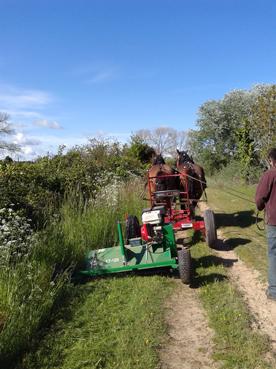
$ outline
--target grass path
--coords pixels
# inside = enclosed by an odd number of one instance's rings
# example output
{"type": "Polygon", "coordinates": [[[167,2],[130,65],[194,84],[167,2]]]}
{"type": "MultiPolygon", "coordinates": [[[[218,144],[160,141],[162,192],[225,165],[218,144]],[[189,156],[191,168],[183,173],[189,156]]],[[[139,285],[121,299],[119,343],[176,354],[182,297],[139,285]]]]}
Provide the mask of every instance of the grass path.
{"type": "MultiPolygon", "coordinates": [[[[233,190],[229,190],[230,185],[226,186],[222,184],[211,181],[207,192],[208,196],[208,202],[210,206],[216,213],[216,222],[218,229],[222,231],[224,236],[227,240],[227,245],[229,249],[235,250],[236,254],[247,264],[259,271],[264,281],[266,280],[267,270],[267,244],[265,232],[258,229],[256,225],[256,213],[254,204],[255,186],[236,186],[232,185],[233,190]],[[233,195],[234,191],[239,191],[237,197],[233,195]]],[[[259,226],[263,227],[263,222],[259,220],[259,226]]],[[[263,218],[263,212],[259,215],[263,218]]]]}
{"type": "Polygon", "coordinates": [[[192,247],[192,253],[196,269],[196,273],[194,283],[202,303],[208,315],[210,327],[214,330],[214,350],[213,357],[219,364],[219,368],[232,369],[257,369],[273,368],[275,363],[274,358],[270,357],[271,348],[271,344],[267,335],[255,328],[255,320],[244,300],[243,296],[229,277],[229,269],[224,265],[223,260],[218,258],[213,251],[208,249],[204,243],[199,243],[192,247]]]}
{"type": "Polygon", "coordinates": [[[157,350],[165,333],[163,310],[164,299],[171,293],[173,284],[170,279],[160,276],[132,277],[112,278],[97,280],[75,288],[71,304],[62,310],[57,318],[57,322],[50,329],[35,352],[26,356],[20,368],[29,369],[82,369],[86,368],[93,369],[103,368],[108,369],[155,369],[158,364],[157,350]]]}
{"type": "MultiPolygon", "coordinates": [[[[213,337],[214,345],[211,350],[218,367],[228,369],[262,369],[273,368],[270,341],[256,326],[256,321],[245,303],[243,294],[238,290],[230,277],[229,270],[222,260],[203,243],[199,242],[192,247],[192,254],[195,264],[195,276],[193,286],[181,301],[173,300],[178,287],[187,288],[187,286],[179,286],[179,282],[167,277],[155,276],[131,276],[103,279],[72,287],[70,300],[64,302],[64,307],[59,313],[37,347],[33,347],[32,353],[26,355],[17,369],[155,369],[160,367],[159,349],[171,344],[180,337],[170,337],[170,327],[167,335],[168,321],[165,315],[164,305],[166,300],[167,317],[171,314],[179,317],[192,300],[203,306],[207,312],[210,326],[214,333],[213,337]],[[170,304],[177,305],[177,315],[170,304]]],[[[266,268],[266,246],[264,234],[255,230],[253,207],[224,193],[223,188],[215,189],[209,188],[208,193],[211,205],[216,210],[219,229],[226,235],[229,248],[234,250],[249,265],[259,270],[264,279],[266,268]]],[[[181,359],[177,367],[189,368],[189,360],[185,353],[193,343],[189,341],[181,353],[176,353],[181,359]]],[[[193,367],[202,367],[200,353],[204,355],[204,347],[196,347],[193,355],[195,359],[193,367]]],[[[185,342],[186,329],[193,328],[196,334],[201,335],[201,329],[189,324],[182,331],[182,337],[185,342]]],[[[211,362],[204,362],[206,368],[213,367],[211,362]]],[[[249,197],[255,189],[247,189],[249,197]]]]}
{"type": "MultiPolygon", "coordinates": [[[[255,225],[254,204],[236,197],[228,191],[229,187],[217,185],[208,189],[209,204],[215,210],[219,236],[221,240],[219,245],[223,250],[218,251],[208,260],[215,268],[222,267],[226,272],[225,277],[216,276],[216,284],[221,286],[217,290],[214,302],[222,309],[218,311],[218,319],[214,315],[214,305],[208,303],[212,292],[212,284],[208,283],[208,289],[202,288],[206,293],[201,295],[204,305],[209,313],[210,321],[217,334],[223,333],[224,341],[228,337],[230,346],[241,340],[234,351],[239,359],[236,364],[226,359],[225,367],[250,368],[271,366],[275,368],[276,306],[265,298],[265,286],[267,262],[266,253],[266,241],[264,232],[259,231],[255,225]],[[253,340],[250,345],[255,346],[256,340],[261,340],[262,344],[256,345],[263,348],[263,353],[259,352],[262,363],[249,364],[246,359],[242,366],[243,359],[248,356],[252,359],[254,355],[247,346],[242,344],[242,336],[249,342],[251,336],[253,340]],[[236,317],[229,312],[223,317],[223,311],[234,307],[234,303],[227,294],[229,288],[233,291],[233,295],[240,306],[236,306],[236,317]],[[234,336],[228,334],[232,332],[224,328],[228,323],[236,327],[234,336]],[[221,305],[222,300],[229,305],[225,310],[221,305]],[[217,325],[221,314],[224,319],[217,325]],[[243,347],[243,352],[239,351],[239,346],[243,347]],[[222,286],[221,281],[229,286],[222,286]],[[246,330],[251,333],[243,335],[246,330]],[[216,297],[220,296],[219,302],[216,297]]],[[[237,188],[249,199],[254,200],[255,187],[243,187],[237,188]]],[[[227,349],[223,351],[222,357],[227,357],[227,349]]]]}
{"type": "Polygon", "coordinates": [[[164,369],[218,369],[219,367],[212,357],[214,350],[214,345],[212,340],[214,336],[214,332],[208,325],[207,317],[196,290],[184,284],[179,280],[175,280],[176,288],[173,294],[166,302],[166,322],[168,326],[168,332],[166,344],[162,346],[160,353],[160,359],[162,364],[161,368],[164,369]]]}

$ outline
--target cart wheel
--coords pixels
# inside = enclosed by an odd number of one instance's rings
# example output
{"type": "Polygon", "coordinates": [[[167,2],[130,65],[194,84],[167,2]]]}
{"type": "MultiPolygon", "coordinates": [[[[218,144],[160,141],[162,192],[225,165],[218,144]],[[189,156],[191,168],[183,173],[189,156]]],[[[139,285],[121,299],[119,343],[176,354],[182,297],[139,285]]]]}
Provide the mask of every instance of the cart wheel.
{"type": "Polygon", "coordinates": [[[214,248],[216,244],[217,238],[217,234],[215,222],[214,215],[213,211],[210,209],[206,209],[203,214],[204,221],[205,225],[206,241],[207,245],[211,248],[214,248]]]}
{"type": "Polygon", "coordinates": [[[178,263],[179,273],[181,281],[185,284],[190,284],[191,282],[192,267],[192,263],[190,251],[187,247],[177,251],[178,257],[178,263]]]}
{"type": "Polygon", "coordinates": [[[129,215],[126,221],[126,241],[127,245],[129,243],[129,239],[140,237],[141,237],[141,231],[139,221],[137,217],[135,216],[129,215]]]}

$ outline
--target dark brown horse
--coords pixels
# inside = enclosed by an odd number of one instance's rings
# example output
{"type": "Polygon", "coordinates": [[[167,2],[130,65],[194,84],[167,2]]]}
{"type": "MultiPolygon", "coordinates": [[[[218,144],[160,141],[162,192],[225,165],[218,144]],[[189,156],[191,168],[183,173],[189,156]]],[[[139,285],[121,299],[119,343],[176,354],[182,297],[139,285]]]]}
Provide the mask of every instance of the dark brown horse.
{"type": "Polygon", "coordinates": [[[192,201],[192,205],[195,207],[207,186],[205,176],[204,169],[200,166],[194,163],[193,159],[189,156],[187,152],[177,150],[178,155],[176,165],[178,170],[180,174],[184,175],[181,181],[181,188],[186,187],[186,183],[182,181],[187,181],[189,197],[192,201]]]}
{"type": "Polygon", "coordinates": [[[148,173],[148,177],[149,181],[148,180],[149,191],[153,200],[152,204],[157,205],[160,203],[168,203],[169,199],[168,197],[160,195],[160,191],[164,191],[177,190],[179,186],[178,178],[173,176],[168,176],[169,175],[175,174],[174,170],[166,163],[161,155],[157,155],[153,160],[153,166],[149,169],[148,173]],[[159,192],[159,196],[155,196],[156,192],[159,192]],[[162,177],[167,175],[168,177],[162,177]]]}

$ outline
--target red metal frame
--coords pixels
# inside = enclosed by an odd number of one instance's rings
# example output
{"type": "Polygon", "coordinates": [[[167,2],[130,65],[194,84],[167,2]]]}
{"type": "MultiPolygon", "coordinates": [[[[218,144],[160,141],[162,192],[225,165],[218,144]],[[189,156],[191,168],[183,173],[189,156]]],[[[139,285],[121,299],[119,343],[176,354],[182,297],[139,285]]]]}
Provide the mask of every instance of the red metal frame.
{"type": "Polygon", "coordinates": [[[165,223],[172,223],[174,230],[183,230],[193,228],[194,230],[198,230],[205,234],[205,225],[203,220],[196,220],[192,217],[193,213],[191,201],[189,197],[188,186],[188,177],[184,174],[180,173],[176,174],[169,174],[157,176],[150,176],[148,171],[148,183],[149,199],[151,206],[151,208],[155,206],[161,205],[165,206],[166,211],[165,214],[165,223]],[[156,196],[159,192],[151,192],[151,184],[152,180],[157,179],[164,178],[168,178],[170,177],[178,177],[180,181],[184,187],[184,191],[179,191],[178,189],[165,191],[167,196],[164,195],[165,201],[163,202],[158,202],[156,196]],[[181,204],[185,205],[184,209],[178,208],[181,204]],[[176,200],[175,202],[175,197],[178,197],[178,204],[176,200]]]}

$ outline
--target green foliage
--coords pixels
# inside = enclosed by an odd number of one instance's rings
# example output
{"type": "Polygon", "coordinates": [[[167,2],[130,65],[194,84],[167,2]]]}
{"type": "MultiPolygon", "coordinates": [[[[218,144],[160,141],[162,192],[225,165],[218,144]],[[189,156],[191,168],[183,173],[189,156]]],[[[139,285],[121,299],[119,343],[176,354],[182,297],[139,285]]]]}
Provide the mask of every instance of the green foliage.
{"type": "Polygon", "coordinates": [[[129,153],[135,158],[139,160],[142,164],[146,164],[150,162],[152,157],[153,156],[155,152],[153,148],[148,145],[143,138],[142,138],[138,135],[132,135],[130,145],[128,149],[129,153]]]}
{"type": "Polygon", "coordinates": [[[199,295],[208,314],[210,325],[214,331],[214,358],[221,364],[221,368],[228,369],[235,369],[239,368],[248,369],[257,368],[262,369],[266,369],[274,367],[266,357],[271,348],[269,338],[252,329],[252,325],[254,319],[243,300],[242,296],[230,282],[227,277],[227,272],[222,262],[219,263],[218,258],[210,253],[206,246],[201,243],[192,248],[192,255],[195,260],[197,276],[196,281],[201,284],[199,295]]]}
{"type": "MultiPolygon", "coordinates": [[[[53,218],[58,214],[65,194],[72,192],[78,193],[87,200],[95,197],[98,191],[113,180],[120,179],[126,180],[133,176],[140,175],[143,169],[142,157],[137,158],[131,150],[135,148],[126,146],[122,147],[118,142],[111,142],[103,140],[91,140],[89,145],[77,147],[64,154],[61,148],[57,156],[51,157],[44,157],[39,159],[34,162],[13,162],[5,160],[0,165],[0,187],[1,193],[0,208],[9,207],[10,203],[14,204],[15,210],[20,210],[27,218],[31,218],[33,227],[40,229],[51,222],[53,218]]],[[[143,148],[149,150],[146,144],[143,148]]]]}
{"type": "Polygon", "coordinates": [[[30,258],[23,263],[19,263],[8,269],[0,268],[0,296],[1,300],[0,309],[0,314],[2,318],[0,329],[0,366],[3,368],[9,368],[14,365],[15,360],[29,347],[31,341],[37,334],[40,327],[50,318],[52,309],[57,299],[64,291],[65,282],[67,282],[67,273],[60,274],[53,279],[53,266],[47,264],[42,262],[38,262],[30,258]]]}
{"type": "Polygon", "coordinates": [[[4,208],[0,210],[0,268],[9,269],[10,265],[22,260],[27,255],[31,252],[32,247],[35,241],[35,237],[30,225],[30,220],[23,217],[18,214],[11,208],[8,209],[4,208]]]}
{"type": "MultiPolygon", "coordinates": [[[[265,281],[267,277],[267,242],[265,232],[258,230],[256,223],[256,214],[254,200],[256,186],[237,183],[233,183],[232,179],[229,179],[224,175],[219,178],[213,179],[209,179],[209,186],[207,190],[208,200],[211,207],[215,209],[218,214],[216,221],[218,226],[227,236],[227,245],[230,247],[235,247],[235,252],[244,262],[260,272],[265,281]],[[233,188],[239,193],[233,193],[233,188]]],[[[265,216],[261,212],[259,223],[260,228],[264,228],[264,223],[260,220],[265,216]]]]}
{"type": "Polygon", "coordinates": [[[239,129],[241,121],[249,114],[253,101],[252,92],[248,92],[240,90],[236,90],[225,95],[223,99],[217,101],[213,100],[205,102],[199,109],[199,116],[197,122],[198,130],[189,132],[189,145],[194,157],[205,165],[208,172],[212,174],[215,171],[228,164],[236,153],[237,145],[236,131],[239,129]]]}
{"type": "Polygon", "coordinates": [[[257,161],[257,157],[255,149],[255,143],[251,131],[251,127],[249,119],[245,118],[242,123],[240,128],[237,131],[237,157],[240,161],[242,172],[242,176],[248,184],[252,178],[251,174],[255,169],[258,163],[257,161]]]}
{"type": "Polygon", "coordinates": [[[21,369],[43,369],[99,368],[112,369],[116,368],[133,369],[155,369],[158,363],[158,359],[156,350],[164,333],[163,312],[162,306],[164,299],[171,291],[171,281],[164,278],[155,276],[149,277],[136,277],[112,278],[97,281],[75,289],[76,297],[69,306],[63,310],[59,320],[51,328],[37,351],[24,359],[21,369]]]}
{"type": "Polygon", "coordinates": [[[208,139],[208,144],[206,144],[206,136],[204,132],[191,130],[189,133],[189,150],[193,156],[197,163],[202,164],[207,174],[212,175],[220,169],[228,164],[228,160],[221,151],[219,143],[217,146],[217,150],[215,149],[214,142],[208,139]]]}
{"type": "Polygon", "coordinates": [[[116,241],[115,224],[118,219],[123,220],[128,210],[137,214],[142,205],[139,192],[140,186],[139,182],[128,183],[129,179],[142,172],[143,165],[139,159],[130,153],[128,145],[123,147],[118,143],[101,140],[91,140],[89,145],[74,148],[65,154],[61,148],[56,156],[40,158],[34,162],[14,162],[8,159],[0,162],[0,184],[1,194],[0,205],[2,216],[0,220],[1,256],[0,283],[0,366],[6,368],[30,347],[31,342],[36,339],[40,329],[51,317],[56,305],[67,289],[71,274],[81,264],[87,249],[114,245],[116,241]],[[39,232],[34,238],[30,225],[39,232]]]}
{"type": "Polygon", "coordinates": [[[16,211],[21,210],[24,215],[28,218],[31,218],[34,226],[37,227],[41,227],[47,219],[45,215],[50,216],[58,209],[63,193],[56,173],[49,166],[44,163],[39,162],[34,164],[30,163],[13,162],[7,165],[1,165],[0,170],[0,188],[1,192],[0,205],[1,208],[9,207],[12,203],[16,211]]]}
{"type": "Polygon", "coordinates": [[[251,122],[252,126],[252,131],[254,135],[255,139],[255,144],[259,152],[262,159],[266,159],[268,149],[276,146],[276,85],[272,85],[258,97],[256,102],[253,107],[252,112],[251,122]]]}
{"type": "Polygon", "coordinates": [[[86,250],[93,248],[112,246],[116,241],[116,220],[124,220],[126,213],[139,214],[143,205],[140,195],[141,187],[140,183],[136,182],[124,184],[119,182],[114,182],[108,187],[103,187],[96,197],[88,200],[83,197],[73,194],[67,197],[66,201],[62,206],[59,219],[38,234],[36,241],[31,247],[26,247],[29,251],[23,260],[17,260],[11,265],[7,264],[7,268],[0,268],[0,366],[7,368],[19,358],[30,346],[32,342],[36,340],[40,330],[51,319],[53,311],[68,288],[71,273],[81,266],[86,250]]]}
{"type": "Polygon", "coordinates": [[[201,105],[199,109],[199,116],[197,122],[198,129],[189,131],[188,147],[195,159],[203,165],[209,175],[212,175],[223,168],[227,166],[234,160],[239,160],[241,163],[241,178],[249,182],[255,179],[251,175],[260,165],[264,166],[268,148],[276,145],[276,124],[275,120],[276,112],[276,85],[258,85],[249,90],[235,90],[227,94],[220,100],[210,100],[201,105]]]}

